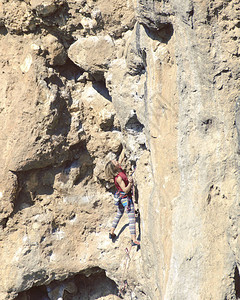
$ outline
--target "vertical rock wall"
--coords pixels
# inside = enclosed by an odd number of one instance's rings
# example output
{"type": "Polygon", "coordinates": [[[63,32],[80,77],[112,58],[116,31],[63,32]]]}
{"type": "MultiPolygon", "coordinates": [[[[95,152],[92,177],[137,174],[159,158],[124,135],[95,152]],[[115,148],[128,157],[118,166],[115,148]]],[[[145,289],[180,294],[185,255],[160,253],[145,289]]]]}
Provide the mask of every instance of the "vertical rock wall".
{"type": "Polygon", "coordinates": [[[239,201],[238,197],[239,123],[239,1],[153,1],[68,1],[42,0],[20,1],[3,1],[0,5],[1,88],[0,96],[1,152],[0,201],[0,272],[1,276],[0,299],[90,299],[118,299],[120,291],[125,299],[236,299],[240,298],[239,253],[239,201]],[[141,239],[141,249],[129,248],[128,218],[122,218],[117,231],[119,237],[114,244],[107,238],[115,212],[113,201],[113,184],[107,182],[103,171],[106,162],[120,154],[122,147],[126,150],[125,168],[129,171],[135,167],[134,176],[140,213],[137,224],[138,235],[141,239]],[[130,251],[128,256],[125,251],[126,246],[130,251]]]}
{"type": "Polygon", "coordinates": [[[173,212],[178,221],[174,222],[173,231],[174,239],[177,240],[173,252],[171,274],[167,297],[173,297],[172,287],[177,288],[177,297],[193,297],[203,299],[229,299],[237,297],[234,285],[238,285],[238,280],[234,280],[234,274],[238,259],[234,256],[232,240],[232,211],[238,211],[238,199],[237,134],[235,124],[235,110],[239,86],[239,71],[237,67],[238,55],[236,42],[239,37],[237,23],[237,2],[232,1],[224,3],[210,3],[206,5],[194,3],[189,18],[188,24],[182,23],[177,25],[176,30],[178,37],[177,52],[182,54],[177,57],[178,71],[179,103],[178,156],[180,175],[180,197],[174,204],[173,212]],[[185,279],[175,274],[188,273],[185,279]],[[180,252],[184,253],[180,259],[179,255],[180,252]]]}

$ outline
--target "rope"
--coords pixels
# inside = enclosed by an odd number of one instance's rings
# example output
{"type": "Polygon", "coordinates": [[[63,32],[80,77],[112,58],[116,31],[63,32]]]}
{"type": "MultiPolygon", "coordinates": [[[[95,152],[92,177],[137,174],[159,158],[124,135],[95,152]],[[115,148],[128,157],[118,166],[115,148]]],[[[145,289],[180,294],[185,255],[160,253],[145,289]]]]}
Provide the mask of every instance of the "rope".
{"type": "Polygon", "coordinates": [[[126,292],[128,288],[128,283],[126,277],[129,266],[131,260],[130,253],[132,248],[132,244],[129,248],[129,251],[127,247],[125,249],[125,264],[122,277],[122,283],[120,287],[119,292],[120,296],[124,297],[124,295],[126,292]]]}

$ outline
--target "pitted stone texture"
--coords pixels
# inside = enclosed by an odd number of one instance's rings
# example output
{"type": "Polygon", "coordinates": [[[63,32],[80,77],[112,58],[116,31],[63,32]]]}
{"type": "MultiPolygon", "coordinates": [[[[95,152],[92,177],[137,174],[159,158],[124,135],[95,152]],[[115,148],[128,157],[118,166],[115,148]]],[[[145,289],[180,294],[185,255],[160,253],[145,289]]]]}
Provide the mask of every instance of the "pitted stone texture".
{"type": "Polygon", "coordinates": [[[35,30],[38,23],[35,18],[31,10],[27,4],[23,1],[13,1],[9,2],[4,0],[2,6],[4,19],[4,25],[7,29],[10,32],[19,34],[22,32],[27,32],[35,30]]]}
{"type": "Polygon", "coordinates": [[[37,286],[48,286],[57,281],[63,282],[82,272],[86,272],[97,266],[120,287],[128,280],[126,299],[139,299],[200,300],[205,299],[230,300],[239,298],[239,270],[240,263],[239,240],[239,140],[237,132],[239,128],[239,9],[239,1],[183,1],[178,0],[160,1],[105,1],[68,1],[66,5],[56,1],[36,2],[50,5],[47,15],[38,14],[29,1],[4,1],[0,5],[1,82],[0,125],[1,170],[0,175],[0,266],[0,299],[14,299],[18,294],[37,286]],[[141,238],[141,249],[131,248],[127,216],[123,217],[116,231],[119,237],[115,244],[107,238],[116,211],[113,203],[114,183],[106,181],[104,170],[106,162],[117,157],[123,147],[127,151],[123,165],[128,171],[133,170],[140,217],[136,232],[141,238]],[[71,61],[63,54],[56,64],[55,58],[77,40],[104,43],[103,47],[76,50],[71,61]],[[60,5],[57,10],[51,8],[53,3],[60,5]],[[130,249],[130,258],[125,252],[130,249]]]}
{"type": "Polygon", "coordinates": [[[44,17],[48,16],[56,12],[59,6],[67,2],[64,0],[30,0],[30,4],[32,9],[36,10],[37,14],[44,17]]]}
{"type": "Polygon", "coordinates": [[[42,41],[42,50],[47,52],[46,56],[47,60],[51,66],[62,65],[64,65],[66,62],[67,58],[67,54],[64,47],[56,37],[52,35],[49,34],[43,38],[42,41]]]}

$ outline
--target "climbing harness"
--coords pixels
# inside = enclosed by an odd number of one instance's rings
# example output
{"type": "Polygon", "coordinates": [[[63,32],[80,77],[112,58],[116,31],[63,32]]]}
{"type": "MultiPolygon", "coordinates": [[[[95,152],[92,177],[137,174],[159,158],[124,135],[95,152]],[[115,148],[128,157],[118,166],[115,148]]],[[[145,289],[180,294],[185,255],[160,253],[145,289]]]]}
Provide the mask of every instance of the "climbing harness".
{"type": "Polygon", "coordinates": [[[119,205],[120,202],[123,206],[124,207],[128,205],[130,201],[129,197],[126,193],[121,191],[117,191],[114,195],[114,203],[115,205],[119,205]]]}

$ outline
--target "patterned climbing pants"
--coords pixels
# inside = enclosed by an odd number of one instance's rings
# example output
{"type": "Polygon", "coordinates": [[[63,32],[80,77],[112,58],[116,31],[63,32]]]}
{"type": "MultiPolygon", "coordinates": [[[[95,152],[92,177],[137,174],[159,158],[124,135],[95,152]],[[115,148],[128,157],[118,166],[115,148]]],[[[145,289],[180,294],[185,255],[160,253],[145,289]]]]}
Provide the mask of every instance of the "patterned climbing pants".
{"type": "Polygon", "coordinates": [[[124,212],[124,210],[127,212],[129,220],[129,226],[130,234],[132,235],[136,235],[136,228],[135,211],[134,206],[132,203],[130,207],[131,208],[128,212],[127,207],[124,208],[123,206],[117,206],[117,214],[114,219],[112,226],[114,228],[116,228],[124,212]]]}

